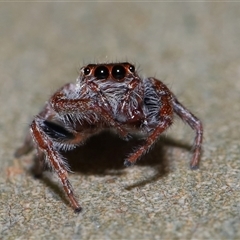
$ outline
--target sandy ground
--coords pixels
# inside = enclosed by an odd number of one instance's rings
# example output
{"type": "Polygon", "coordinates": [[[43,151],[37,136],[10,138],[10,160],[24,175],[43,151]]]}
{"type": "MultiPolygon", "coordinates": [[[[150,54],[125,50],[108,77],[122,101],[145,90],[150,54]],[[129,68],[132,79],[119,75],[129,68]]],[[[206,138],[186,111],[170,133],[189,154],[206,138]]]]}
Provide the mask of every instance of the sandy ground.
{"type": "Polygon", "coordinates": [[[166,3],[106,3],[100,1],[96,3],[66,3],[61,2],[41,3],[0,3],[0,172],[0,239],[240,239],[240,207],[240,144],[239,140],[240,132],[240,53],[239,49],[240,37],[240,3],[166,3]],[[204,150],[200,169],[194,172],[189,169],[191,154],[189,150],[194,137],[194,132],[180,121],[176,120],[164,139],[160,140],[152,150],[133,168],[123,168],[124,158],[134,146],[135,142],[126,143],[114,136],[105,134],[92,138],[87,144],[68,156],[74,174],[68,175],[83,208],[83,212],[78,215],[74,214],[62,192],[56,178],[48,172],[39,180],[34,179],[30,171],[32,165],[33,153],[18,159],[13,157],[14,152],[21,144],[33,116],[38,113],[44,103],[54,91],[66,82],[74,82],[82,65],[92,62],[127,61],[133,62],[138,68],[141,76],[155,76],[164,81],[183,103],[197,115],[204,123],[204,150]]]}

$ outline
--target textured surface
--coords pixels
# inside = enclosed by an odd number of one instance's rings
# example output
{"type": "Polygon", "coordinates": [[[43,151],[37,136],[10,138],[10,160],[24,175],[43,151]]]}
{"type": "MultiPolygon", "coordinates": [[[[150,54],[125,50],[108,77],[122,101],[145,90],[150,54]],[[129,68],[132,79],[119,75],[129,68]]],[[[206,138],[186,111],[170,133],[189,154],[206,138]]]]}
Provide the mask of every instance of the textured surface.
{"type": "Polygon", "coordinates": [[[151,239],[208,239],[240,239],[240,200],[240,120],[240,53],[239,49],[240,35],[240,3],[234,3],[78,3],[0,3],[0,10],[0,117],[0,238],[7,239],[151,239]],[[204,153],[199,171],[191,171],[188,166],[191,155],[188,149],[194,137],[193,131],[178,120],[168,132],[167,138],[159,142],[150,153],[133,168],[123,169],[123,158],[134,147],[134,142],[126,143],[108,134],[103,134],[92,139],[83,147],[68,156],[75,174],[70,174],[70,179],[84,209],[81,214],[75,215],[63,195],[56,180],[48,172],[42,180],[34,179],[29,170],[32,164],[32,153],[18,160],[13,157],[14,151],[21,143],[33,115],[37,113],[43,104],[56,89],[66,82],[76,79],[79,67],[86,62],[115,61],[129,60],[136,64],[143,76],[155,76],[165,82],[186,106],[192,110],[204,123],[204,153]]]}

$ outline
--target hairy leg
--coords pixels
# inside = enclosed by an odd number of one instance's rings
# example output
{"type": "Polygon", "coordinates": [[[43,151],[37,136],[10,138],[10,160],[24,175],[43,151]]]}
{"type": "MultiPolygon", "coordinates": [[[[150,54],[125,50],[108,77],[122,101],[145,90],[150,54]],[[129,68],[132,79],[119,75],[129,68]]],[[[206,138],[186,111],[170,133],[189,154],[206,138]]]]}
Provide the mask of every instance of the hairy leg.
{"type": "Polygon", "coordinates": [[[200,120],[195,116],[187,109],[174,97],[173,100],[173,104],[174,112],[185,122],[196,132],[196,134],[194,142],[193,152],[193,156],[191,160],[190,165],[191,169],[197,169],[200,161],[201,150],[203,138],[203,126],[200,120]]]}
{"type": "Polygon", "coordinates": [[[74,197],[73,189],[68,179],[67,172],[69,170],[67,165],[60,153],[58,149],[56,149],[54,142],[44,131],[44,123],[41,118],[37,117],[32,121],[31,128],[33,138],[37,145],[40,151],[44,153],[46,157],[47,164],[55,171],[62,185],[65,192],[69,199],[71,204],[76,212],[77,212],[81,211],[81,207],[78,202],[75,196],[74,197]]]}

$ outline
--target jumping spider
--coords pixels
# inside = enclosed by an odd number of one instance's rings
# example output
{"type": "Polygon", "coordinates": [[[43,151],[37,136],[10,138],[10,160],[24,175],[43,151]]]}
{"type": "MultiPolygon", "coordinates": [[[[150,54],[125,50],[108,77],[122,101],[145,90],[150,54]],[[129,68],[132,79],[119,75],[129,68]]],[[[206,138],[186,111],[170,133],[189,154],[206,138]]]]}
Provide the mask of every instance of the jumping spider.
{"type": "MultiPolygon", "coordinates": [[[[173,122],[173,114],[175,113],[195,131],[196,135],[194,143],[193,155],[190,164],[191,169],[195,169],[199,166],[203,132],[202,122],[197,118],[179,102],[172,92],[160,81],[154,78],[141,78],[136,71],[134,66],[127,62],[123,63],[99,64],[90,64],[81,68],[80,74],[75,83],[69,83],[65,85],[56,92],[45,105],[43,109],[33,120],[30,127],[31,134],[27,135],[23,146],[16,151],[16,156],[20,156],[25,154],[34,148],[34,143],[38,152],[39,166],[45,161],[56,173],[60,180],[72,206],[76,212],[81,212],[81,207],[73,193],[73,189],[68,179],[67,174],[69,170],[67,162],[61,155],[61,151],[68,151],[80,145],[88,138],[106,129],[114,130],[120,137],[126,139],[132,134],[138,133],[145,138],[145,144],[139,147],[125,159],[124,166],[131,166],[142,156],[147,152],[160,136],[173,122]]],[[[40,175],[42,170],[38,170],[40,175]]]]}

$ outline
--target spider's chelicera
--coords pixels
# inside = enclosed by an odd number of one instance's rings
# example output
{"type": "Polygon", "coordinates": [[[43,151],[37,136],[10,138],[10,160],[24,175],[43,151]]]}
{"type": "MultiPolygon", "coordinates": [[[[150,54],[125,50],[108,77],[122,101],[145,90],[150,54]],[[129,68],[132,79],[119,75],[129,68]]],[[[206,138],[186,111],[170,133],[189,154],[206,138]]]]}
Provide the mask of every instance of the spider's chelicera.
{"type": "MultiPolygon", "coordinates": [[[[23,146],[17,150],[16,156],[21,156],[36,147],[38,154],[39,162],[46,161],[49,166],[56,172],[69,199],[71,204],[76,212],[80,211],[81,207],[73,193],[73,190],[67,176],[69,169],[67,163],[61,155],[61,151],[68,151],[82,144],[86,139],[99,132],[106,129],[114,130],[120,137],[127,139],[129,135],[138,133],[145,137],[145,143],[139,147],[126,158],[124,162],[125,166],[133,165],[139,158],[147,152],[160,136],[173,122],[174,112],[195,131],[196,135],[194,143],[193,155],[190,164],[191,169],[195,169],[199,166],[200,159],[203,131],[202,123],[188,110],[180,103],[172,92],[168,89],[164,83],[152,77],[148,78],[141,78],[135,70],[135,67],[131,64],[127,62],[123,63],[99,64],[90,64],[80,69],[80,75],[77,79],[76,83],[69,83],[65,85],[56,92],[45,105],[43,109],[33,120],[30,127],[31,134],[27,135],[23,146]]],[[[41,167],[39,174],[43,171],[41,167]]]]}

